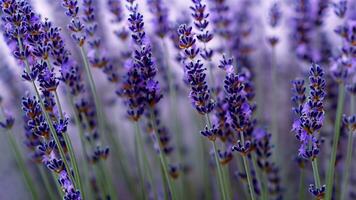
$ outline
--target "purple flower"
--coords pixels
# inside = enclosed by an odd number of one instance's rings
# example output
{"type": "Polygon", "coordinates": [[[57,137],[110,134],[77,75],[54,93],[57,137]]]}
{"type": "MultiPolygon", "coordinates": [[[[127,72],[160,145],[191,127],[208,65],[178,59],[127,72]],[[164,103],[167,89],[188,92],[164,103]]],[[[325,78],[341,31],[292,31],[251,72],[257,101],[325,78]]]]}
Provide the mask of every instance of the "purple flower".
{"type": "Polygon", "coordinates": [[[251,117],[251,108],[247,100],[246,94],[244,91],[244,85],[240,76],[234,73],[231,73],[226,75],[224,82],[225,94],[226,101],[228,105],[228,112],[231,119],[231,127],[235,133],[235,137],[238,138],[236,146],[231,147],[235,150],[243,154],[248,154],[252,149],[254,145],[251,136],[252,136],[251,127],[252,120],[251,117]]]}
{"type": "Polygon", "coordinates": [[[335,15],[336,15],[340,18],[344,18],[345,15],[347,10],[347,1],[345,0],[340,0],[336,3],[334,2],[332,3],[335,15]]]}
{"type": "Polygon", "coordinates": [[[324,118],[324,113],[323,100],[325,97],[325,80],[323,79],[324,73],[321,67],[313,63],[310,70],[309,83],[310,81],[310,93],[307,100],[305,100],[305,92],[304,81],[299,80],[293,81],[293,87],[292,91],[294,95],[292,99],[296,106],[293,109],[297,116],[297,118],[293,124],[292,130],[295,134],[297,138],[301,143],[299,150],[299,156],[309,159],[309,158],[314,159],[318,155],[319,151],[319,142],[317,134],[320,130],[323,124],[324,118]]]}
{"type": "MultiPolygon", "coordinates": [[[[26,144],[33,152],[33,159],[44,164],[49,169],[58,175],[58,181],[64,193],[64,199],[77,200],[81,200],[80,191],[76,190],[73,184],[68,175],[68,171],[71,169],[66,169],[63,162],[60,158],[57,158],[58,152],[57,146],[52,137],[50,133],[49,127],[42,114],[40,106],[35,97],[27,97],[22,99],[22,108],[25,113],[25,132],[27,140],[26,144]]],[[[66,131],[67,120],[62,120],[55,124],[56,131],[60,134],[66,131]]]]}
{"type": "Polygon", "coordinates": [[[269,13],[269,25],[273,28],[277,27],[279,24],[281,19],[282,13],[280,7],[280,6],[276,1],[275,4],[274,2],[270,8],[269,13]]]}
{"type": "Polygon", "coordinates": [[[114,14],[115,18],[113,21],[114,22],[121,22],[123,20],[124,16],[123,8],[121,0],[108,0],[107,3],[109,9],[112,14],[114,14]]]}
{"type": "Polygon", "coordinates": [[[157,36],[161,38],[164,38],[168,33],[170,29],[169,25],[168,14],[168,8],[167,8],[162,0],[147,0],[148,6],[149,6],[149,10],[154,16],[152,22],[154,25],[154,31],[157,36]]]}

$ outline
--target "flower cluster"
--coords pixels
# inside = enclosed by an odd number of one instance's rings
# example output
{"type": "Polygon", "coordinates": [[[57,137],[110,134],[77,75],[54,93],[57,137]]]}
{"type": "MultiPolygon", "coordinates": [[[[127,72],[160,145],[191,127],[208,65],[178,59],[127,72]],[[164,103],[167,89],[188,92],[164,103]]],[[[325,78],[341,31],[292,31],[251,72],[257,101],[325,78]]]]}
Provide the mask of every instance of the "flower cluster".
{"type": "Polygon", "coordinates": [[[210,113],[214,107],[214,102],[211,97],[210,90],[208,87],[206,80],[206,74],[204,73],[206,69],[203,64],[200,60],[195,58],[198,54],[200,50],[196,46],[196,41],[195,36],[192,31],[192,28],[184,24],[179,27],[178,32],[180,36],[179,45],[182,50],[185,57],[189,58],[189,61],[185,65],[185,75],[188,82],[191,88],[190,97],[193,105],[199,113],[204,114],[210,113]]]}
{"type": "Polygon", "coordinates": [[[154,19],[153,17],[152,21],[154,25],[154,29],[155,33],[158,37],[163,38],[167,35],[170,30],[169,24],[168,13],[168,8],[165,6],[163,1],[161,0],[147,0],[148,5],[149,7],[149,11],[154,15],[154,19]]]}
{"type": "Polygon", "coordinates": [[[207,30],[209,23],[208,19],[207,19],[209,15],[206,11],[206,5],[202,3],[202,0],[192,0],[194,4],[195,5],[190,7],[193,12],[192,15],[194,19],[194,23],[195,27],[199,30],[199,32],[196,36],[197,39],[204,44],[204,47],[203,52],[200,53],[201,57],[206,60],[210,61],[213,55],[213,50],[208,48],[207,47],[207,43],[211,41],[213,39],[213,35],[207,30]]]}
{"type": "Polygon", "coordinates": [[[304,91],[305,92],[304,82],[299,80],[293,82],[293,96],[292,98],[296,105],[293,109],[297,116],[297,119],[294,121],[292,130],[295,134],[297,138],[301,143],[299,150],[299,156],[303,157],[306,159],[314,159],[319,153],[319,145],[318,133],[323,124],[324,118],[324,113],[323,100],[325,96],[325,81],[323,77],[324,73],[321,67],[316,64],[312,64],[310,71],[309,82],[310,80],[310,93],[308,97],[307,101],[305,101],[304,91]]]}
{"type": "Polygon", "coordinates": [[[231,36],[231,32],[230,28],[232,21],[230,18],[229,13],[229,7],[227,4],[226,0],[210,0],[210,3],[212,15],[212,22],[214,25],[214,32],[221,37],[226,39],[227,41],[231,36]]]}
{"type": "MultiPolygon", "coordinates": [[[[24,97],[22,101],[22,108],[25,113],[24,120],[25,118],[25,131],[27,140],[26,144],[33,152],[33,159],[46,165],[50,170],[58,175],[58,180],[64,193],[64,199],[73,200],[81,200],[80,192],[76,190],[73,183],[69,177],[70,169],[66,169],[63,162],[58,155],[58,148],[55,142],[50,133],[50,129],[43,116],[42,111],[38,102],[35,97],[24,97]]],[[[68,123],[67,119],[61,120],[54,125],[54,126],[58,135],[62,134],[66,131],[68,123]]]]}
{"type": "Polygon", "coordinates": [[[237,143],[232,148],[237,151],[244,155],[249,153],[254,147],[249,128],[252,122],[251,118],[252,112],[251,107],[247,100],[246,93],[244,90],[244,85],[242,81],[242,77],[234,73],[228,73],[224,81],[225,96],[228,107],[228,115],[230,122],[232,130],[236,133],[235,137],[238,138],[237,143]]]}
{"type": "Polygon", "coordinates": [[[152,57],[152,50],[150,44],[146,40],[144,28],[143,15],[138,12],[138,6],[133,1],[129,1],[130,5],[127,7],[130,12],[129,23],[129,28],[131,32],[131,36],[135,44],[135,49],[132,56],[132,62],[131,62],[121,88],[117,92],[120,96],[124,97],[125,104],[129,107],[128,112],[129,118],[135,121],[137,121],[144,112],[146,106],[148,106],[151,110],[159,102],[162,97],[160,90],[159,82],[155,78],[157,71],[155,64],[152,57]]]}

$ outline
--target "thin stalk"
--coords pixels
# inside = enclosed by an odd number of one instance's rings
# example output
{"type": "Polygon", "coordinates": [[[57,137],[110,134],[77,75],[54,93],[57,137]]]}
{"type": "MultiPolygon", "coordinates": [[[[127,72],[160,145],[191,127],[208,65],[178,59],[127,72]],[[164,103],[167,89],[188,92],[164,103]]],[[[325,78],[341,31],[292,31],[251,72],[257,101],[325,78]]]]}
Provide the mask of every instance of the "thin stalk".
{"type": "MultiPolygon", "coordinates": [[[[218,178],[218,183],[219,185],[222,198],[224,200],[228,199],[227,196],[227,194],[225,190],[226,188],[224,187],[223,174],[222,170],[221,165],[218,158],[218,153],[215,141],[211,141],[214,149],[214,155],[215,163],[217,168],[218,178]]],[[[211,129],[212,125],[211,124],[210,118],[208,114],[205,115],[207,123],[209,129],[211,129]]]]}
{"type": "MultiPolygon", "coordinates": [[[[353,138],[354,134],[351,130],[348,135],[348,141],[347,150],[346,161],[344,170],[344,174],[342,180],[341,191],[341,195],[340,199],[346,199],[346,197],[348,190],[349,186],[349,182],[351,167],[352,162],[353,144],[353,138]]],[[[353,113],[355,111],[354,104],[355,98],[353,94],[351,97],[351,106],[350,104],[351,109],[351,113],[353,113]]]]}
{"type": "MultiPolygon", "coordinates": [[[[52,188],[48,177],[46,172],[44,170],[43,166],[38,166],[38,167],[40,174],[42,181],[43,179],[43,184],[49,196],[49,198],[50,200],[54,200],[58,199],[54,196],[55,193],[52,188]]],[[[59,188],[57,183],[56,187],[58,191],[58,194],[61,194],[62,192],[60,186],[59,188]]],[[[55,183],[56,182],[58,181],[54,179],[55,183]]]]}
{"type": "Polygon", "coordinates": [[[265,187],[266,187],[265,183],[264,185],[262,181],[263,180],[260,169],[258,168],[256,154],[253,153],[251,156],[252,156],[252,161],[253,167],[256,173],[256,176],[258,185],[262,192],[262,200],[268,200],[268,196],[267,198],[268,193],[266,193],[267,191],[265,187]]]}
{"type": "MultiPolygon", "coordinates": [[[[172,116],[172,120],[176,138],[176,143],[178,151],[177,150],[178,156],[178,160],[183,163],[185,163],[184,161],[184,157],[182,154],[183,144],[182,133],[180,123],[180,119],[179,119],[177,110],[179,110],[178,97],[177,99],[176,88],[175,90],[173,79],[174,75],[171,69],[172,65],[170,65],[169,59],[168,59],[170,55],[169,52],[169,48],[168,48],[164,38],[162,40],[162,44],[165,55],[164,58],[165,63],[167,67],[167,75],[169,90],[170,103],[170,107],[171,111],[170,112],[172,116]]],[[[181,191],[179,192],[180,198],[186,198],[184,195],[186,190],[187,189],[189,184],[186,177],[182,174],[180,184],[180,189],[181,191]]]]}
{"type": "MultiPolygon", "coordinates": [[[[83,199],[87,199],[85,197],[85,193],[82,186],[82,182],[80,176],[78,166],[76,155],[75,155],[71,141],[67,132],[66,132],[63,134],[65,142],[67,146],[70,158],[71,163],[73,167],[75,182],[76,180],[76,185],[77,185],[82,194],[81,194],[83,199]]],[[[56,102],[56,103],[58,107],[61,119],[64,119],[64,115],[62,109],[62,108],[57,91],[54,91],[56,102]]]]}
{"type": "Polygon", "coordinates": [[[81,46],[79,47],[82,59],[84,63],[84,67],[88,78],[91,91],[92,95],[93,95],[94,101],[95,106],[98,113],[98,117],[99,128],[103,134],[105,132],[104,129],[105,129],[104,126],[103,118],[104,120],[103,110],[100,98],[98,96],[96,87],[93,76],[91,72],[90,66],[86,55],[86,52],[83,46],[81,46]]]}
{"type": "MultiPolygon", "coordinates": [[[[152,173],[148,160],[147,156],[144,149],[144,145],[141,134],[138,122],[135,122],[135,130],[136,136],[135,138],[137,143],[139,163],[139,169],[140,167],[142,171],[143,169],[142,175],[143,181],[146,180],[143,178],[147,177],[147,181],[150,185],[154,191],[155,198],[157,196],[153,187],[153,182],[152,173]]],[[[144,191],[145,184],[145,183],[146,182],[142,182],[143,189],[144,191]]]]}
{"type": "Polygon", "coordinates": [[[331,157],[329,164],[329,166],[327,176],[326,199],[326,200],[330,200],[332,196],[333,186],[334,173],[335,169],[336,159],[337,148],[339,140],[340,135],[341,121],[344,104],[345,92],[343,83],[339,83],[338,96],[338,101],[334,129],[334,133],[332,150],[331,157]]]}
{"type": "Polygon", "coordinates": [[[206,167],[209,163],[209,159],[207,155],[206,154],[206,148],[205,141],[204,141],[200,139],[198,140],[199,144],[196,144],[201,147],[200,150],[200,154],[197,155],[200,156],[201,156],[201,161],[199,162],[200,166],[199,166],[202,171],[201,170],[204,183],[203,189],[204,187],[204,194],[207,196],[204,196],[204,199],[209,200],[213,199],[212,190],[212,185],[210,177],[212,177],[211,176],[207,167],[206,167]]]}
{"type": "MultiPolygon", "coordinates": [[[[37,99],[39,100],[41,109],[49,126],[50,130],[51,133],[59,150],[60,156],[64,164],[66,169],[68,170],[72,169],[69,166],[68,162],[67,162],[65,154],[60,142],[56,131],[50,118],[48,113],[45,109],[44,104],[42,100],[38,89],[35,83],[35,81],[31,81],[33,87],[35,91],[37,99]]],[[[25,65],[25,68],[27,73],[30,73],[30,69],[29,64],[27,59],[26,57],[24,61],[25,65]]],[[[17,38],[20,50],[21,51],[23,51],[23,47],[22,45],[21,38],[18,36],[17,38]]],[[[68,173],[68,175],[71,181],[74,183],[76,183],[74,177],[73,179],[72,173],[68,173]]],[[[75,187],[77,188],[79,187],[75,184],[75,187]]]]}
{"type": "Polygon", "coordinates": [[[224,185],[227,191],[227,199],[231,199],[232,192],[231,189],[230,174],[229,169],[229,165],[225,165],[225,167],[223,164],[222,168],[223,174],[223,179],[224,185]]]}
{"type": "Polygon", "coordinates": [[[252,179],[251,175],[250,170],[247,159],[245,155],[241,156],[243,157],[244,166],[247,177],[248,183],[250,194],[251,200],[255,200],[255,198],[254,189],[252,183],[252,179]]]}
{"type": "Polygon", "coordinates": [[[137,165],[138,174],[140,179],[141,193],[141,198],[139,199],[147,199],[146,196],[145,186],[144,173],[142,169],[143,167],[141,156],[141,151],[139,146],[139,142],[138,136],[139,132],[138,128],[139,129],[138,125],[135,124],[135,155],[137,163],[136,165],[137,165]]]}
{"type": "Polygon", "coordinates": [[[300,169],[299,189],[299,199],[305,199],[305,182],[304,180],[305,172],[303,168],[300,169]]]}
{"type": "MultiPolygon", "coordinates": [[[[89,167],[86,159],[89,154],[88,153],[86,147],[87,146],[85,141],[86,141],[83,128],[79,119],[79,114],[76,109],[75,106],[74,99],[73,95],[69,93],[69,98],[70,106],[71,106],[75,122],[75,123],[77,126],[80,138],[82,148],[84,157],[83,161],[84,165],[83,170],[83,176],[87,179],[86,184],[85,183],[87,189],[86,190],[85,192],[88,192],[88,199],[93,199],[92,192],[90,188],[89,168],[89,167]]],[[[69,91],[69,88],[67,88],[67,91],[69,91]]]]}
{"type": "Polygon", "coordinates": [[[321,187],[321,183],[318,169],[317,158],[314,158],[312,161],[312,165],[314,180],[315,183],[317,188],[320,188],[321,187]]]}
{"type": "Polygon", "coordinates": [[[157,128],[155,125],[155,118],[152,112],[154,111],[152,109],[150,114],[151,116],[151,122],[153,126],[153,133],[157,141],[159,149],[159,156],[163,171],[166,181],[166,182],[168,185],[169,190],[172,200],[176,200],[177,198],[175,188],[171,178],[169,174],[167,166],[168,166],[167,161],[167,159],[164,153],[160,143],[159,141],[159,137],[157,133],[157,128]]]}
{"type": "Polygon", "coordinates": [[[24,180],[25,184],[31,195],[31,197],[33,200],[37,200],[38,198],[39,197],[33,181],[32,177],[31,177],[27,167],[25,166],[25,162],[23,157],[16,142],[14,136],[13,138],[13,133],[11,129],[9,129],[7,134],[8,138],[10,144],[17,163],[22,173],[22,176],[24,180]]]}
{"type": "MultiPolygon", "coordinates": [[[[272,141],[275,146],[275,153],[273,153],[274,157],[276,157],[278,150],[279,145],[278,138],[278,125],[277,118],[278,120],[277,113],[277,107],[275,99],[273,102],[272,100],[272,107],[273,111],[272,118],[272,135],[273,133],[272,141]]],[[[276,98],[277,96],[277,77],[276,60],[276,55],[275,48],[276,47],[272,46],[271,61],[271,78],[273,90],[271,94],[274,96],[271,98],[276,98]]],[[[277,156],[278,159],[281,156],[277,156]]],[[[279,161],[276,159],[275,159],[275,160],[279,161]]]]}
{"type": "MultiPolygon", "coordinates": [[[[245,171],[245,172],[247,176],[248,183],[250,194],[251,200],[255,200],[255,196],[254,189],[252,184],[252,180],[251,173],[248,162],[246,156],[248,155],[242,155],[245,171]]],[[[240,137],[243,144],[245,143],[244,136],[242,132],[240,132],[240,137]]]]}

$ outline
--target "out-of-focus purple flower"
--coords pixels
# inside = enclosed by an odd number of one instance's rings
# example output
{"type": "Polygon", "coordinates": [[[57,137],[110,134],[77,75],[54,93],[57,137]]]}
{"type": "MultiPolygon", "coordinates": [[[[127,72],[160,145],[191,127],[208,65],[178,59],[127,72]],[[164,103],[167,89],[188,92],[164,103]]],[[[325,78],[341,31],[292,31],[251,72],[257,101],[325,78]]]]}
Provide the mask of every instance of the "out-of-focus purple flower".
{"type": "Polygon", "coordinates": [[[306,102],[304,94],[305,91],[304,82],[299,80],[293,82],[293,90],[292,88],[293,96],[292,100],[297,104],[293,109],[297,116],[297,119],[293,122],[292,130],[295,134],[297,138],[301,143],[299,150],[299,155],[307,159],[314,159],[319,153],[319,144],[318,134],[323,124],[324,118],[324,111],[323,100],[325,97],[325,89],[326,85],[325,81],[323,77],[324,73],[321,67],[316,64],[312,64],[310,71],[309,82],[310,80],[310,93],[306,102]]]}
{"type": "Polygon", "coordinates": [[[4,121],[0,121],[0,126],[5,129],[11,129],[13,127],[15,120],[15,118],[11,115],[7,114],[6,116],[5,114],[5,119],[4,121]]]}
{"type": "Polygon", "coordinates": [[[152,20],[152,21],[154,25],[154,31],[157,36],[161,38],[164,38],[168,33],[170,29],[169,25],[168,12],[168,8],[167,8],[162,0],[147,0],[148,6],[149,6],[149,10],[154,16],[152,20]]]}
{"type": "Polygon", "coordinates": [[[225,0],[210,0],[210,4],[209,4],[212,15],[212,22],[214,25],[214,29],[215,33],[221,37],[226,39],[227,41],[231,36],[231,29],[230,31],[231,20],[229,14],[229,7],[226,2],[225,0]]]}
{"type": "Polygon", "coordinates": [[[334,79],[338,82],[344,82],[349,77],[353,74],[356,73],[356,66],[355,55],[356,49],[354,44],[356,40],[356,23],[355,21],[351,21],[348,23],[344,23],[346,24],[341,25],[335,30],[337,34],[339,34],[343,41],[343,44],[341,50],[337,56],[333,59],[333,63],[331,69],[332,75],[334,79]]]}
{"type": "Polygon", "coordinates": [[[113,21],[116,22],[120,22],[122,21],[124,17],[124,13],[123,9],[122,2],[121,0],[108,0],[107,3],[109,9],[112,14],[114,14],[115,18],[113,21]]]}
{"type": "Polygon", "coordinates": [[[340,18],[344,18],[345,15],[347,10],[347,0],[339,0],[339,1],[335,3],[335,2],[332,3],[335,15],[336,15],[340,18]]]}
{"type": "Polygon", "coordinates": [[[269,13],[269,25],[273,28],[277,27],[279,24],[281,19],[282,13],[280,7],[280,6],[276,1],[275,4],[274,2],[270,8],[269,13]]]}

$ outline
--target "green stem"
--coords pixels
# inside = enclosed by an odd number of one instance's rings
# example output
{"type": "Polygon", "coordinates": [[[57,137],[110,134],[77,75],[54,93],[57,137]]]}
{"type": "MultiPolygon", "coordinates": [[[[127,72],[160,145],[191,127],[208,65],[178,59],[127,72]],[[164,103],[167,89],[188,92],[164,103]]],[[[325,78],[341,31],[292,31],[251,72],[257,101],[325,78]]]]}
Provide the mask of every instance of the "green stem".
{"type": "MultiPolygon", "coordinates": [[[[147,156],[144,149],[144,145],[141,134],[140,128],[138,122],[135,122],[135,129],[136,137],[135,137],[137,148],[137,154],[139,165],[138,164],[139,169],[143,171],[142,173],[141,171],[141,179],[143,190],[144,193],[145,189],[145,176],[147,179],[148,185],[149,183],[151,187],[154,192],[155,196],[157,196],[155,192],[155,190],[153,184],[152,172],[149,164],[147,156]]],[[[144,194],[143,194],[144,196],[146,195],[144,194]]]]}
{"type": "MultiPolygon", "coordinates": [[[[182,133],[180,129],[180,121],[179,119],[177,110],[179,105],[177,102],[177,97],[176,90],[174,86],[174,82],[173,80],[174,74],[171,69],[172,65],[171,66],[168,58],[170,57],[169,50],[169,48],[168,48],[164,38],[162,40],[162,44],[165,55],[164,58],[165,64],[167,67],[167,76],[169,89],[170,105],[173,125],[175,133],[176,139],[176,143],[178,151],[177,150],[178,156],[178,160],[183,163],[185,163],[184,158],[182,154],[183,144],[182,133]]],[[[182,178],[180,182],[180,195],[184,195],[185,188],[189,187],[188,185],[189,183],[186,178],[182,172],[182,178]]],[[[184,197],[185,196],[180,196],[180,198],[184,197]]]]}
{"type": "Polygon", "coordinates": [[[258,167],[257,162],[256,154],[252,153],[252,161],[253,167],[256,173],[257,182],[260,189],[261,187],[262,195],[262,199],[264,200],[268,200],[267,194],[268,195],[266,188],[265,190],[266,185],[262,183],[263,178],[262,177],[260,170],[258,167]]]}
{"type": "Polygon", "coordinates": [[[301,168],[300,171],[299,187],[299,199],[305,199],[305,190],[304,175],[305,173],[303,168],[301,168]]]}
{"type": "MultiPolygon", "coordinates": [[[[277,163],[279,163],[277,159],[279,159],[280,156],[275,156],[280,154],[279,153],[278,149],[279,145],[278,138],[278,118],[277,114],[280,112],[276,112],[277,109],[276,100],[273,100],[272,103],[272,108],[274,112],[272,112],[272,136],[272,142],[275,146],[275,148],[273,148],[275,152],[273,154],[277,163]]],[[[272,46],[271,65],[271,78],[273,91],[272,92],[273,97],[271,98],[276,98],[277,96],[277,82],[276,55],[275,48],[276,47],[272,46]]]]}
{"type": "MultiPolygon", "coordinates": [[[[41,178],[43,181],[44,187],[45,187],[50,199],[52,200],[56,200],[57,199],[54,195],[55,193],[52,188],[48,177],[46,172],[44,170],[43,166],[38,166],[38,167],[40,174],[41,178]]],[[[60,189],[60,185],[59,187],[57,183],[56,185],[58,187],[56,187],[58,191],[58,194],[61,194],[62,192],[61,187],[60,189]]],[[[58,182],[56,181],[58,180],[54,179],[55,182],[58,182]]]]}
{"type": "Polygon", "coordinates": [[[345,94],[343,83],[339,83],[338,96],[338,100],[335,123],[334,128],[334,133],[332,151],[330,160],[329,165],[327,177],[326,198],[326,200],[331,200],[333,188],[333,183],[334,175],[336,160],[337,147],[338,145],[340,135],[341,121],[344,103],[345,94]]]}
{"type": "MultiPolygon", "coordinates": [[[[226,200],[227,198],[227,194],[225,190],[226,188],[224,187],[223,174],[220,162],[219,163],[218,153],[216,145],[216,142],[212,140],[212,142],[211,140],[214,150],[214,155],[215,163],[217,168],[218,178],[218,182],[220,189],[221,195],[223,200],[226,200]]],[[[205,115],[207,124],[209,129],[212,127],[210,118],[208,114],[205,115]]]]}
{"type": "Polygon", "coordinates": [[[247,177],[248,183],[250,194],[251,200],[255,200],[255,194],[252,182],[252,178],[251,175],[250,170],[247,159],[245,155],[241,156],[243,157],[244,166],[247,177]]]}
{"type": "Polygon", "coordinates": [[[349,181],[351,166],[352,160],[353,142],[353,133],[350,132],[348,136],[348,143],[347,150],[346,161],[344,171],[344,175],[342,180],[341,191],[341,198],[339,199],[346,199],[346,195],[348,191],[349,181]]]}
{"type": "Polygon", "coordinates": [[[84,192],[88,192],[88,199],[94,199],[90,188],[90,184],[89,169],[88,163],[86,158],[89,156],[88,151],[87,153],[86,141],[83,128],[79,119],[79,114],[76,109],[73,95],[69,93],[69,89],[67,86],[67,90],[69,94],[69,98],[70,106],[71,106],[75,122],[75,123],[77,126],[80,138],[82,148],[84,157],[83,166],[84,164],[83,175],[85,179],[86,177],[86,191],[82,191],[84,192]]]}
{"type": "Polygon", "coordinates": [[[223,184],[227,191],[226,194],[227,192],[226,196],[227,194],[227,199],[231,199],[232,192],[231,189],[230,175],[229,170],[229,165],[224,165],[222,166],[223,176],[223,184]]]}
{"type": "MultiPolygon", "coordinates": [[[[71,163],[73,167],[75,182],[77,187],[78,187],[82,194],[81,194],[83,199],[87,199],[85,197],[85,193],[82,186],[82,182],[80,176],[78,166],[76,155],[75,155],[71,141],[67,132],[66,131],[63,135],[65,143],[66,143],[68,150],[70,158],[71,163]]],[[[57,103],[61,119],[64,119],[64,115],[62,109],[62,108],[57,91],[54,91],[56,102],[57,103]]]]}
{"type": "Polygon", "coordinates": [[[24,181],[30,193],[33,200],[37,200],[38,198],[38,194],[36,190],[35,185],[33,181],[32,177],[31,177],[27,167],[25,166],[25,162],[23,157],[16,142],[12,132],[10,128],[8,131],[8,139],[14,154],[16,162],[17,162],[18,166],[20,169],[21,170],[24,181]]]}
{"type": "Polygon", "coordinates": [[[142,195],[140,199],[146,199],[145,181],[144,179],[143,170],[142,171],[143,166],[141,156],[139,144],[138,134],[140,134],[138,129],[139,129],[137,122],[135,124],[135,155],[137,162],[137,166],[138,174],[140,179],[141,187],[141,195],[142,195]]]}
{"type": "Polygon", "coordinates": [[[100,98],[98,96],[96,87],[93,76],[91,72],[90,66],[87,59],[86,52],[83,46],[80,46],[79,48],[80,50],[82,59],[84,63],[84,67],[88,78],[91,91],[92,94],[94,99],[94,102],[98,115],[97,119],[98,117],[99,128],[103,134],[105,131],[103,119],[104,119],[103,110],[100,98]]]}
{"type": "Polygon", "coordinates": [[[155,124],[155,120],[156,120],[153,114],[153,110],[152,109],[150,114],[151,116],[151,122],[153,126],[153,133],[157,141],[159,149],[159,156],[163,170],[164,175],[166,180],[166,182],[168,185],[169,191],[171,195],[171,199],[174,200],[178,199],[177,198],[175,188],[173,184],[172,179],[169,174],[167,166],[168,166],[166,156],[165,156],[159,140],[159,137],[157,133],[157,128],[155,124]]]}
{"type": "Polygon", "coordinates": [[[318,169],[317,158],[314,158],[312,161],[312,165],[314,180],[316,187],[319,188],[321,187],[321,183],[318,169]]]}

